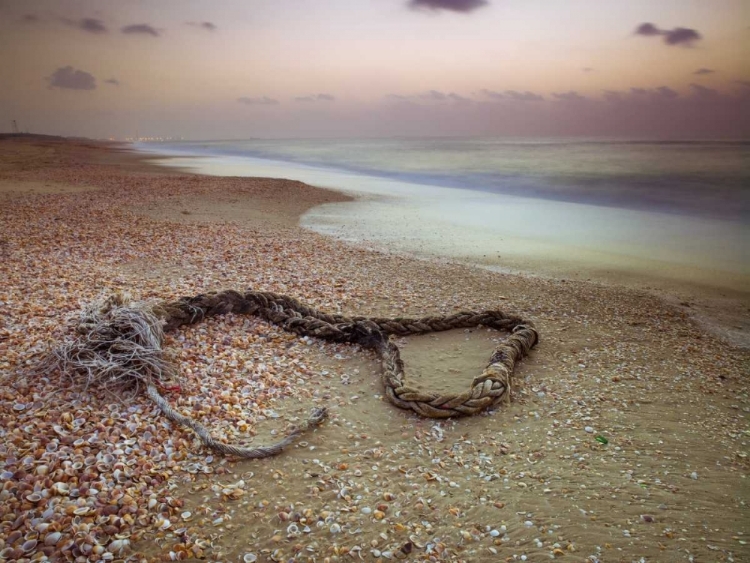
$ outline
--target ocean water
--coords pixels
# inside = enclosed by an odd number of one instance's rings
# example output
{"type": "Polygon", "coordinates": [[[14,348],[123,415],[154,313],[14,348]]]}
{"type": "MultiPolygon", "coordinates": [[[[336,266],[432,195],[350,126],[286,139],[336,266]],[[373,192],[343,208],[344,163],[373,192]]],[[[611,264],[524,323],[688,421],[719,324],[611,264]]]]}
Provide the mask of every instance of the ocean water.
{"type": "Polygon", "coordinates": [[[659,142],[637,141],[519,140],[488,138],[431,138],[395,139],[196,141],[161,145],[166,150],[223,157],[242,157],[291,163],[399,181],[405,183],[482,191],[501,194],[736,220],[750,222],[750,142],[659,142]]]}
{"type": "Polygon", "coordinates": [[[162,163],[210,175],[288,178],[352,194],[356,201],[324,205],[309,210],[301,219],[301,225],[326,235],[420,255],[455,259],[503,271],[521,271],[574,279],[595,279],[648,287],[656,280],[747,293],[750,289],[750,142],[682,142],[678,143],[476,139],[353,139],[349,140],[282,140],[212,141],[138,145],[138,149],[170,156],[162,163]]]}

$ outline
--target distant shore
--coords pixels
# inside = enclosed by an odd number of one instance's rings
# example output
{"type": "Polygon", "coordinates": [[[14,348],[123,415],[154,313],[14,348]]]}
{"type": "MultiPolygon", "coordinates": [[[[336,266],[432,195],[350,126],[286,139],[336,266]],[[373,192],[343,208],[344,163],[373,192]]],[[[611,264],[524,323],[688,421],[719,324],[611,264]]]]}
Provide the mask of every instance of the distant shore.
{"type": "MultiPolygon", "coordinates": [[[[121,145],[54,139],[0,139],[0,433],[0,553],[11,561],[44,553],[51,559],[83,557],[95,548],[105,558],[167,559],[345,561],[356,559],[384,563],[408,553],[412,559],[472,562],[562,559],[680,561],[749,558],[747,417],[750,412],[749,353],[706,331],[686,311],[644,291],[583,281],[506,274],[353,245],[299,227],[299,217],[317,206],[340,203],[347,196],[284,179],[203,176],[165,168],[121,145]],[[377,358],[359,347],[301,338],[250,315],[225,314],[166,335],[164,348],[176,367],[176,384],[167,397],[175,408],[198,419],[226,442],[259,445],[273,440],[315,407],[328,407],[331,419],[277,457],[242,462],[205,450],[190,431],[170,425],[142,394],[113,396],[94,386],[85,389],[57,371],[41,378],[32,368],[41,353],[73,338],[81,307],[115,291],[149,303],[225,289],[248,288],[291,295],[323,311],[353,316],[410,317],[496,308],[535,322],[542,340],[514,375],[511,401],[484,415],[439,422],[416,417],[385,400],[377,358]]],[[[400,338],[408,383],[418,388],[463,391],[482,370],[503,334],[482,328],[400,338]]]]}

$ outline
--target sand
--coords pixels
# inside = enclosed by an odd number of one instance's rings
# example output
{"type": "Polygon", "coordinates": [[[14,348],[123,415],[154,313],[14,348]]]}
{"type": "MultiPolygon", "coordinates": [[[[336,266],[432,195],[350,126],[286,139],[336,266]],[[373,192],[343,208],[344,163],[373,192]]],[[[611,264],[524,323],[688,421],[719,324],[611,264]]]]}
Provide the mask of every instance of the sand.
{"type": "MultiPolygon", "coordinates": [[[[645,292],[597,284],[504,274],[345,244],[296,227],[299,214],[321,203],[340,201],[340,194],[281,180],[204,177],[160,169],[117,147],[70,141],[4,139],[0,141],[0,253],[4,283],[0,288],[0,480],[0,548],[8,558],[22,559],[24,542],[37,541],[27,554],[113,553],[113,558],[287,561],[412,560],[479,561],[542,561],[553,557],[573,561],[741,561],[750,557],[748,383],[749,353],[707,332],[681,309],[645,292]],[[165,345],[181,369],[181,390],[168,397],[182,412],[191,413],[228,440],[261,444],[318,405],[329,406],[332,419],[276,459],[236,462],[205,451],[191,433],[170,426],[143,396],[114,398],[94,388],[83,392],[60,373],[43,380],[30,371],[36,355],[70,337],[80,305],[118,289],[150,302],[226,288],[255,288],[294,295],[321,309],[349,314],[394,316],[450,313],[465,308],[499,308],[536,321],[543,340],[517,372],[512,402],[487,415],[441,422],[419,419],[384,400],[375,357],[357,347],[304,340],[256,319],[232,315],[213,319],[170,335],[165,345]],[[64,483],[79,496],[57,493],[56,482],[64,483]],[[60,533],[59,543],[43,545],[51,533],[60,533]]],[[[408,379],[422,386],[455,391],[483,366],[500,334],[481,329],[402,339],[408,379]]]]}

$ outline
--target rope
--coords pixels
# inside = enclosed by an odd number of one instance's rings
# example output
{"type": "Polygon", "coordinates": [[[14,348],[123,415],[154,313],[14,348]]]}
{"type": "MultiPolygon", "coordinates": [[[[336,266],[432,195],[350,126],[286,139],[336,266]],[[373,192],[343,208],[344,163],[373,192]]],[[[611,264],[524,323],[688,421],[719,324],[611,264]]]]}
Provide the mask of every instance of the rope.
{"type": "Polygon", "coordinates": [[[200,322],[207,317],[231,313],[256,315],[290,332],[336,342],[354,343],[375,351],[380,357],[385,395],[392,404],[427,418],[445,418],[478,414],[510,398],[511,380],[516,363],[526,356],[538,341],[538,334],[532,323],[499,311],[465,311],[447,316],[431,316],[420,318],[382,318],[350,317],[318,311],[291,297],[268,292],[239,292],[230,290],[217,293],[209,293],[158,304],[150,308],[128,306],[126,299],[118,295],[85,310],[78,328],[81,335],[76,341],[61,346],[50,354],[45,368],[83,374],[87,385],[94,382],[112,386],[133,385],[146,387],[146,394],[169,420],[193,430],[206,446],[223,454],[253,459],[275,456],[301,435],[320,424],[329,414],[325,408],[313,409],[308,419],[277,443],[250,448],[234,446],[216,440],[202,424],[174,410],[157,389],[157,384],[175,370],[163,357],[163,332],[200,322]],[[389,335],[401,336],[481,326],[510,332],[509,336],[496,348],[483,372],[474,378],[468,390],[457,394],[441,394],[418,389],[407,385],[399,349],[389,335]]]}
{"type": "Polygon", "coordinates": [[[233,455],[240,458],[249,459],[257,459],[269,457],[279,454],[285,447],[293,443],[295,439],[306,431],[321,423],[327,417],[327,410],[323,408],[317,408],[313,410],[309,419],[303,426],[295,428],[283,439],[271,445],[246,448],[225,444],[214,439],[206,428],[198,422],[174,410],[165,398],[161,396],[154,385],[147,385],[147,396],[156,403],[166,417],[181,425],[191,428],[199,437],[204,444],[210,448],[226,455],[233,455]]]}
{"type": "Polygon", "coordinates": [[[538,333],[531,322],[496,311],[464,311],[448,316],[430,316],[417,319],[350,317],[318,311],[288,296],[267,292],[247,292],[243,294],[231,290],[218,293],[209,293],[157,305],[152,312],[166,322],[165,330],[174,330],[180,326],[198,323],[207,317],[231,313],[256,315],[293,333],[338,342],[355,343],[374,350],[381,356],[382,376],[386,397],[399,408],[411,410],[424,417],[435,418],[474,415],[499,403],[504,396],[509,399],[511,379],[516,363],[522,359],[538,341],[538,333]],[[407,385],[399,349],[387,335],[402,336],[462,328],[475,327],[480,325],[511,332],[510,336],[497,347],[484,371],[473,380],[469,389],[461,394],[440,394],[418,390],[407,385]]]}

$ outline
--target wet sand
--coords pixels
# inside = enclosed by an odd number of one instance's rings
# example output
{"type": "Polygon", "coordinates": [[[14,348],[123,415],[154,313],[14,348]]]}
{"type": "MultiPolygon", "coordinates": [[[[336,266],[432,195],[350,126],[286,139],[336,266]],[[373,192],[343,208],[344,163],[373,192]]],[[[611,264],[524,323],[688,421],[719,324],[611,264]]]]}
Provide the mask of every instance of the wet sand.
{"type": "MultiPolygon", "coordinates": [[[[284,180],[204,177],[159,169],[128,153],[89,143],[1,140],[0,186],[5,195],[0,213],[3,285],[0,289],[0,479],[0,540],[6,557],[19,560],[46,549],[51,557],[103,550],[115,558],[287,561],[415,560],[452,561],[543,561],[553,557],[573,561],[741,561],[750,557],[747,497],[750,435],[749,353],[708,333],[682,310],[645,292],[591,283],[505,274],[348,245],[296,227],[299,214],[322,203],[340,201],[339,194],[284,180]],[[542,341],[516,373],[512,402],[487,415],[441,422],[419,419],[385,401],[374,356],[358,347],[300,339],[256,318],[228,315],[169,334],[165,347],[179,365],[181,390],[168,397],[183,412],[191,414],[231,442],[265,443],[316,406],[328,406],[332,419],[277,458],[254,461],[223,459],[202,447],[190,432],[170,426],[142,395],[119,401],[95,388],[82,393],[61,373],[42,379],[29,372],[35,355],[70,337],[80,305],[117,289],[151,302],[226,288],[269,290],[294,295],[320,309],[352,315],[413,316],[495,307],[536,321],[542,341]],[[25,555],[22,545],[37,533],[36,543],[25,555]]],[[[480,328],[402,339],[408,380],[426,388],[460,389],[487,359],[499,334],[480,328]]]]}

